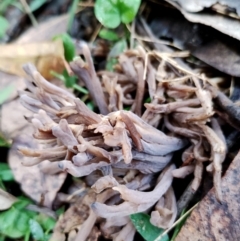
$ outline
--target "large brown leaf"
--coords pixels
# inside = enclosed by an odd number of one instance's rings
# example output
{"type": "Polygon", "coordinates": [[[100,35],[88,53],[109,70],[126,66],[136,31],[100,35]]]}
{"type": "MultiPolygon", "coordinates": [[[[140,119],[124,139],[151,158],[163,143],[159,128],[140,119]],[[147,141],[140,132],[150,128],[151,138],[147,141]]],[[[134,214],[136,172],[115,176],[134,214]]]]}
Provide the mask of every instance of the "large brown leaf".
{"type": "Polygon", "coordinates": [[[0,133],[8,139],[12,139],[22,132],[25,127],[26,127],[28,123],[24,116],[31,116],[33,112],[31,112],[24,107],[22,105],[20,102],[20,98],[18,98],[3,104],[0,109],[1,113],[0,120],[1,120],[0,125],[0,133]]]}
{"type": "Polygon", "coordinates": [[[56,194],[59,190],[65,180],[67,174],[63,173],[52,175],[45,174],[41,172],[37,165],[28,167],[21,165],[25,157],[20,154],[17,148],[20,146],[25,146],[29,148],[38,148],[38,143],[33,139],[32,134],[32,126],[28,126],[22,130],[22,134],[19,135],[15,138],[9,154],[8,162],[12,170],[16,181],[20,183],[23,191],[30,197],[38,203],[40,203],[45,206],[51,207],[52,203],[55,198],[56,194]]]}
{"type": "Polygon", "coordinates": [[[26,76],[22,68],[22,65],[29,62],[33,63],[38,69],[39,71],[45,78],[50,79],[52,78],[50,71],[53,70],[57,72],[61,72],[64,68],[63,59],[64,61],[64,50],[63,45],[61,40],[52,41],[22,44],[12,44],[0,45],[0,50],[1,54],[0,59],[0,70],[8,73],[13,74],[20,76],[26,76]]]}
{"type": "Polygon", "coordinates": [[[176,241],[235,241],[240,240],[240,234],[239,230],[240,224],[240,204],[239,200],[240,188],[240,151],[231,164],[229,168],[224,176],[222,180],[222,184],[223,202],[219,203],[216,199],[214,189],[211,190],[199,204],[191,214],[175,240],[176,241]]]}
{"type": "MultiPolygon", "coordinates": [[[[240,52],[238,46],[240,42],[236,39],[228,36],[214,29],[199,23],[192,23],[188,21],[178,12],[174,9],[163,7],[158,10],[160,18],[155,18],[149,23],[152,31],[156,37],[171,40],[174,46],[183,50],[188,50],[194,56],[211,66],[219,70],[232,76],[240,77],[240,70],[239,66],[240,58],[240,52]]],[[[229,30],[230,28],[235,31],[240,30],[240,21],[234,20],[239,22],[229,27],[224,26],[229,30]]],[[[191,13],[185,13],[187,14],[191,15],[191,13]]],[[[210,20],[213,21],[220,21],[216,20],[210,20]]]]}
{"type": "Polygon", "coordinates": [[[19,37],[15,42],[15,43],[20,44],[24,44],[32,42],[41,42],[45,41],[50,40],[55,36],[59,34],[64,33],[67,31],[68,17],[67,13],[63,15],[57,16],[40,23],[37,27],[32,27],[30,28],[19,37]]]}

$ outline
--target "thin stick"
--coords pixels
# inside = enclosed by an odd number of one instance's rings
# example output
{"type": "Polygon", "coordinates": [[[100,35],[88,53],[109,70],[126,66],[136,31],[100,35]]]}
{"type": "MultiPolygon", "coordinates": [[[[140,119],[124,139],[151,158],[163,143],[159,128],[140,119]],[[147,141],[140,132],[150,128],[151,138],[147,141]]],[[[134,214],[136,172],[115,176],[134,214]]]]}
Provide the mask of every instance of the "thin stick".
{"type": "Polygon", "coordinates": [[[132,22],[131,29],[130,27],[131,32],[129,33],[131,33],[130,40],[130,49],[133,49],[134,47],[134,43],[135,29],[135,25],[136,21],[135,20],[132,22]]]}
{"type": "Polygon", "coordinates": [[[143,37],[136,34],[134,34],[133,38],[135,38],[142,41],[146,42],[155,43],[163,44],[175,47],[177,48],[178,47],[168,41],[160,40],[156,39],[152,39],[148,37],[143,37]]]}
{"type": "Polygon", "coordinates": [[[82,188],[78,190],[77,190],[67,197],[67,201],[71,201],[72,198],[79,195],[80,194],[82,193],[87,189],[84,187],[82,188]]]}
{"type": "Polygon", "coordinates": [[[200,75],[193,72],[192,71],[185,68],[181,66],[174,60],[170,58],[160,54],[158,51],[153,51],[153,52],[157,58],[163,59],[164,60],[172,65],[176,68],[184,73],[185,73],[192,76],[199,78],[201,78],[201,76],[200,75]]]}
{"type": "Polygon", "coordinates": [[[90,43],[93,43],[98,35],[102,27],[102,24],[99,24],[93,33],[90,40],[90,43]]]}
{"type": "Polygon", "coordinates": [[[82,2],[78,3],[78,6],[83,7],[94,7],[94,2],[90,1],[86,2],[82,2]]]}
{"type": "Polygon", "coordinates": [[[165,235],[171,230],[178,224],[189,214],[190,214],[193,209],[196,208],[199,203],[199,202],[197,203],[182,216],[169,228],[164,231],[161,235],[157,237],[154,241],[160,241],[164,235],[165,235]]]}
{"type": "Polygon", "coordinates": [[[38,25],[38,23],[36,19],[32,13],[30,8],[27,2],[25,1],[27,0],[21,0],[21,2],[23,6],[31,21],[34,27],[37,27],[38,25]]]}
{"type": "Polygon", "coordinates": [[[68,31],[72,31],[71,30],[73,23],[75,15],[77,11],[79,0],[73,0],[73,2],[70,8],[69,14],[68,25],[68,31]]]}
{"type": "Polygon", "coordinates": [[[147,74],[148,61],[149,57],[148,58],[149,54],[150,53],[147,53],[144,60],[144,68],[143,79],[145,82],[147,74]]]}
{"type": "Polygon", "coordinates": [[[187,207],[189,203],[192,199],[195,193],[195,190],[194,192],[191,186],[192,186],[192,182],[191,180],[190,184],[189,184],[180,198],[177,203],[178,215],[176,216],[180,216],[181,213],[183,209],[187,207]]]}

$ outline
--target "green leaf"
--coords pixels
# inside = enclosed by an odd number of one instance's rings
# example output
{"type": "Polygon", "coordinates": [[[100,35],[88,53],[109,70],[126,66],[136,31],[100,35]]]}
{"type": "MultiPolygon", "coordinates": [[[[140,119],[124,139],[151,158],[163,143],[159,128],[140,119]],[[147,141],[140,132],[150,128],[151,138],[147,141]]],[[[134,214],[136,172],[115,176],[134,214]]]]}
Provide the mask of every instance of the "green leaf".
{"type": "Polygon", "coordinates": [[[34,0],[30,1],[29,7],[32,12],[36,11],[38,9],[48,1],[46,0],[34,0]]]}
{"type": "Polygon", "coordinates": [[[149,97],[143,102],[146,103],[150,103],[151,102],[151,98],[149,97]]]}
{"type": "Polygon", "coordinates": [[[29,229],[29,222],[30,218],[28,214],[23,211],[18,211],[18,218],[15,222],[14,228],[17,230],[18,230],[25,235],[25,234],[29,229]]]}
{"type": "Polygon", "coordinates": [[[118,6],[120,10],[121,14],[121,21],[126,24],[132,22],[136,15],[140,6],[141,2],[141,0],[130,0],[132,1],[126,0],[118,0],[118,6]]]}
{"type": "Polygon", "coordinates": [[[2,38],[5,34],[8,28],[9,24],[9,21],[8,23],[7,19],[0,15],[0,38],[2,38]]]}
{"type": "Polygon", "coordinates": [[[65,81],[65,86],[68,88],[73,88],[73,85],[76,84],[77,77],[75,76],[69,76],[68,72],[65,70],[64,69],[63,74],[65,81]]]}
{"type": "Polygon", "coordinates": [[[69,14],[68,27],[68,31],[72,31],[71,30],[73,23],[75,14],[78,6],[79,0],[73,0],[73,2],[70,9],[69,14]]]}
{"type": "Polygon", "coordinates": [[[65,207],[63,206],[57,210],[56,213],[58,216],[62,215],[65,211],[65,207]]]}
{"type": "Polygon", "coordinates": [[[19,200],[15,203],[14,203],[13,207],[19,210],[23,210],[27,205],[31,203],[32,202],[28,199],[24,197],[23,199],[23,197],[19,197],[19,200]]]}
{"type": "Polygon", "coordinates": [[[0,216],[0,233],[1,233],[11,238],[19,238],[23,237],[28,229],[28,225],[29,217],[25,214],[20,211],[14,207],[12,205],[11,209],[1,213],[0,216]]]}
{"type": "Polygon", "coordinates": [[[112,58],[108,59],[108,60],[106,64],[106,70],[113,72],[114,71],[114,67],[118,62],[116,58],[112,58]]]}
{"type": "Polygon", "coordinates": [[[93,111],[94,110],[94,106],[93,102],[89,102],[86,104],[89,109],[93,111]]]}
{"type": "Polygon", "coordinates": [[[13,173],[12,172],[8,165],[9,164],[4,163],[0,163],[0,179],[4,181],[13,181],[14,179],[13,173]]]}
{"type": "MultiPolygon", "coordinates": [[[[164,232],[164,229],[159,228],[155,226],[150,223],[150,216],[146,214],[142,213],[136,213],[138,214],[134,214],[130,215],[130,218],[137,231],[139,232],[146,241],[153,241],[160,235],[164,232]]],[[[163,241],[169,241],[169,239],[168,235],[166,235],[160,240],[163,241]]]]}
{"type": "Polygon", "coordinates": [[[118,55],[120,54],[127,49],[127,43],[126,39],[123,39],[119,40],[119,41],[115,43],[110,52],[108,55],[108,58],[116,57],[120,56],[118,55]]]}
{"type": "MultiPolygon", "coordinates": [[[[100,23],[106,27],[111,28],[115,28],[120,25],[121,21],[121,18],[119,10],[115,4],[110,0],[97,0],[95,3],[94,10],[96,18],[98,19],[100,23]]],[[[118,0],[115,1],[118,2],[118,0]]]]}
{"type": "Polygon", "coordinates": [[[44,241],[44,234],[43,230],[41,226],[38,222],[33,219],[30,219],[29,222],[30,230],[32,235],[35,240],[40,241],[44,241]]]}
{"type": "Polygon", "coordinates": [[[0,234],[0,241],[5,241],[5,236],[0,234]]]}
{"type": "Polygon", "coordinates": [[[10,144],[6,141],[4,137],[1,136],[1,133],[0,135],[0,147],[10,147],[10,144]]]}
{"type": "Polygon", "coordinates": [[[119,39],[118,35],[114,32],[110,30],[104,29],[103,29],[99,32],[99,36],[103,39],[105,39],[111,41],[117,41],[119,39]]]}
{"type": "Polygon", "coordinates": [[[0,3],[0,14],[6,13],[5,12],[9,5],[13,4],[16,0],[1,0],[0,3]]]}
{"type": "Polygon", "coordinates": [[[22,236],[28,237],[26,236],[29,232],[29,220],[36,216],[37,215],[35,212],[23,209],[30,203],[29,199],[20,197],[20,198],[17,202],[13,204],[11,208],[6,211],[0,213],[0,233],[6,236],[14,239],[24,237],[22,236]]]}
{"type": "Polygon", "coordinates": [[[84,88],[75,83],[77,78],[76,76],[69,76],[67,72],[65,71],[62,73],[64,74],[60,74],[54,71],[50,71],[51,74],[55,77],[59,79],[64,82],[65,86],[69,88],[72,88],[84,94],[88,94],[89,92],[84,88]]]}
{"type": "MultiPolygon", "coordinates": [[[[3,104],[4,100],[5,102],[13,90],[15,88],[11,85],[8,85],[8,86],[1,90],[0,93],[0,105],[3,104]]],[[[0,17],[0,22],[1,20],[1,15],[0,17]]],[[[0,24],[0,28],[1,30],[1,26],[0,24]]]]}
{"type": "Polygon", "coordinates": [[[65,58],[68,62],[72,61],[75,55],[75,46],[73,42],[71,37],[66,33],[65,33],[58,35],[53,38],[53,40],[60,39],[62,40],[64,49],[64,54],[65,58]]]}
{"type": "Polygon", "coordinates": [[[115,58],[119,56],[119,54],[120,54],[127,49],[127,43],[126,39],[122,39],[115,43],[110,52],[108,55],[108,61],[107,59],[106,69],[109,71],[113,72],[114,68],[114,64],[115,66],[118,62],[119,61],[115,58]]]}
{"type": "MultiPolygon", "coordinates": [[[[186,221],[186,220],[190,214],[190,213],[184,217],[182,221],[177,224],[174,230],[173,237],[172,235],[171,241],[174,241],[183,225],[186,221]]],[[[178,218],[180,218],[185,214],[186,210],[185,208],[181,213],[180,217],[178,218]]]]}
{"type": "Polygon", "coordinates": [[[54,220],[54,219],[43,214],[39,214],[35,219],[43,228],[47,233],[52,230],[55,226],[56,222],[56,220],[54,220]]]}
{"type": "Polygon", "coordinates": [[[135,17],[139,8],[141,1],[142,0],[130,0],[132,1],[126,0],[97,0],[95,3],[94,10],[96,17],[103,26],[110,28],[116,28],[122,22],[126,24],[132,22],[135,17]]]}
{"type": "Polygon", "coordinates": [[[13,174],[11,170],[0,170],[0,179],[4,181],[13,181],[14,179],[14,178],[13,174]]]}

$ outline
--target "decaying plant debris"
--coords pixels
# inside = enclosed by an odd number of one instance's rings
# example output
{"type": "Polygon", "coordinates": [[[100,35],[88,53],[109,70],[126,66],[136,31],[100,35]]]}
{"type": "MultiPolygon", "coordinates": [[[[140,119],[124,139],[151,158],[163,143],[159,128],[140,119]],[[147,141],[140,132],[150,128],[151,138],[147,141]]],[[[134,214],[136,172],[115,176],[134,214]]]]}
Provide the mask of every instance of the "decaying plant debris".
{"type": "MultiPolygon", "coordinates": [[[[226,112],[224,117],[216,115],[228,100],[226,96],[222,96],[205,75],[181,67],[173,58],[185,57],[187,53],[160,53],[156,51],[147,52],[140,46],[133,50],[128,50],[119,56],[118,63],[115,67],[115,72],[102,71],[96,74],[88,47],[84,45],[83,52],[86,62],[80,59],[70,63],[72,70],[88,88],[91,96],[101,114],[94,113],[79,99],[72,94],[46,81],[31,64],[24,65],[24,69],[31,79],[26,83],[30,92],[24,91],[20,92],[22,104],[34,113],[32,117],[27,117],[36,130],[32,136],[42,144],[42,150],[32,150],[25,147],[19,147],[19,151],[30,159],[22,164],[28,166],[39,165],[41,172],[53,174],[67,172],[76,177],[85,177],[85,184],[83,195],[78,201],[87,211],[88,215],[82,219],[77,219],[72,227],[63,227],[61,218],[51,240],[65,240],[64,232],[71,233],[71,240],[96,240],[100,233],[106,237],[115,240],[133,240],[135,229],[128,216],[133,213],[148,212],[151,216],[151,223],[165,229],[170,227],[176,219],[177,213],[177,207],[175,195],[171,185],[174,177],[182,178],[194,172],[194,179],[192,183],[192,189],[197,190],[200,185],[204,168],[213,174],[214,186],[217,199],[221,202],[224,198],[221,191],[221,180],[222,164],[225,159],[227,148],[221,125],[226,122],[231,125],[236,119],[231,111],[226,112]],[[182,165],[178,169],[172,161],[173,153],[178,150],[182,150],[182,165]],[[144,103],[147,98],[151,98],[150,103],[144,103]],[[130,111],[123,110],[130,107],[130,111]]],[[[70,207],[69,212],[73,212],[79,208],[75,205],[70,207]]],[[[68,211],[63,218],[67,218],[68,211]]]]}

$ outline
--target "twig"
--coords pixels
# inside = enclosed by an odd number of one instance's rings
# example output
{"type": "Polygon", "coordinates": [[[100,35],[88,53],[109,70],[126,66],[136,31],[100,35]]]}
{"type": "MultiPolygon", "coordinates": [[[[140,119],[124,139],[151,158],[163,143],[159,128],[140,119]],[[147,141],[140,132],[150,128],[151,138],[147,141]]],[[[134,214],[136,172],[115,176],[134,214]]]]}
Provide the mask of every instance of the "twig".
{"type": "Polygon", "coordinates": [[[45,207],[40,207],[36,205],[32,204],[30,204],[26,206],[26,209],[32,211],[42,213],[46,215],[55,219],[56,221],[57,217],[57,216],[55,212],[45,207]]]}
{"type": "Polygon", "coordinates": [[[93,43],[98,35],[102,27],[102,24],[99,24],[93,33],[90,40],[90,43],[93,43]]]}
{"type": "Polygon", "coordinates": [[[72,201],[70,200],[76,196],[80,196],[78,195],[82,193],[87,189],[84,187],[82,188],[77,190],[67,197],[67,201],[72,201]]]}
{"type": "Polygon", "coordinates": [[[162,44],[163,44],[175,47],[176,49],[177,47],[168,41],[160,40],[156,39],[152,39],[148,37],[143,37],[136,34],[135,33],[133,37],[139,40],[141,40],[145,42],[157,43],[162,44]]]}
{"type": "Polygon", "coordinates": [[[194,192],[191,186],[192,186],[192,182],[191,180],[190,184],[189,184],[180,198],[177,203],[177,208],[178,212],[177,216],[180,216],[181,213],[184,208],[186,208],[189,203],[192,199],[195,193],[195,190],[194,192]]]}
{"type": "Polygon", "coordinates": [[[72,26],[75,14],[77,11],[78,4],[80,0],[74,0],[70,9],[69,15],[68,26],[68,31],[70,31],[72,26]]]}
{"type": "Polygon", "coordinates": [[[27,2],[25,1],[27,0],[21,0],[21,2],[23,6],[31,21],[34,27],[37,27],[38,25],[38,23],[36,19],[32,13],[30,8],[27,2]]]}
{"type": "Polygon", "coordinates": [[[90,1],[86,2],[82,2],[78,3],[78,6],[83,7],[94,7],[94,2],[93,1],[90,1]]]}
{"type": "Polygon", "coordinates": [[[135,25],[136,21],[134,20],[132,24],[130,29],[131,33],[130,40],[130,49],[133,49],[134,47],[134,43],[135,29],[135,25]]]}

